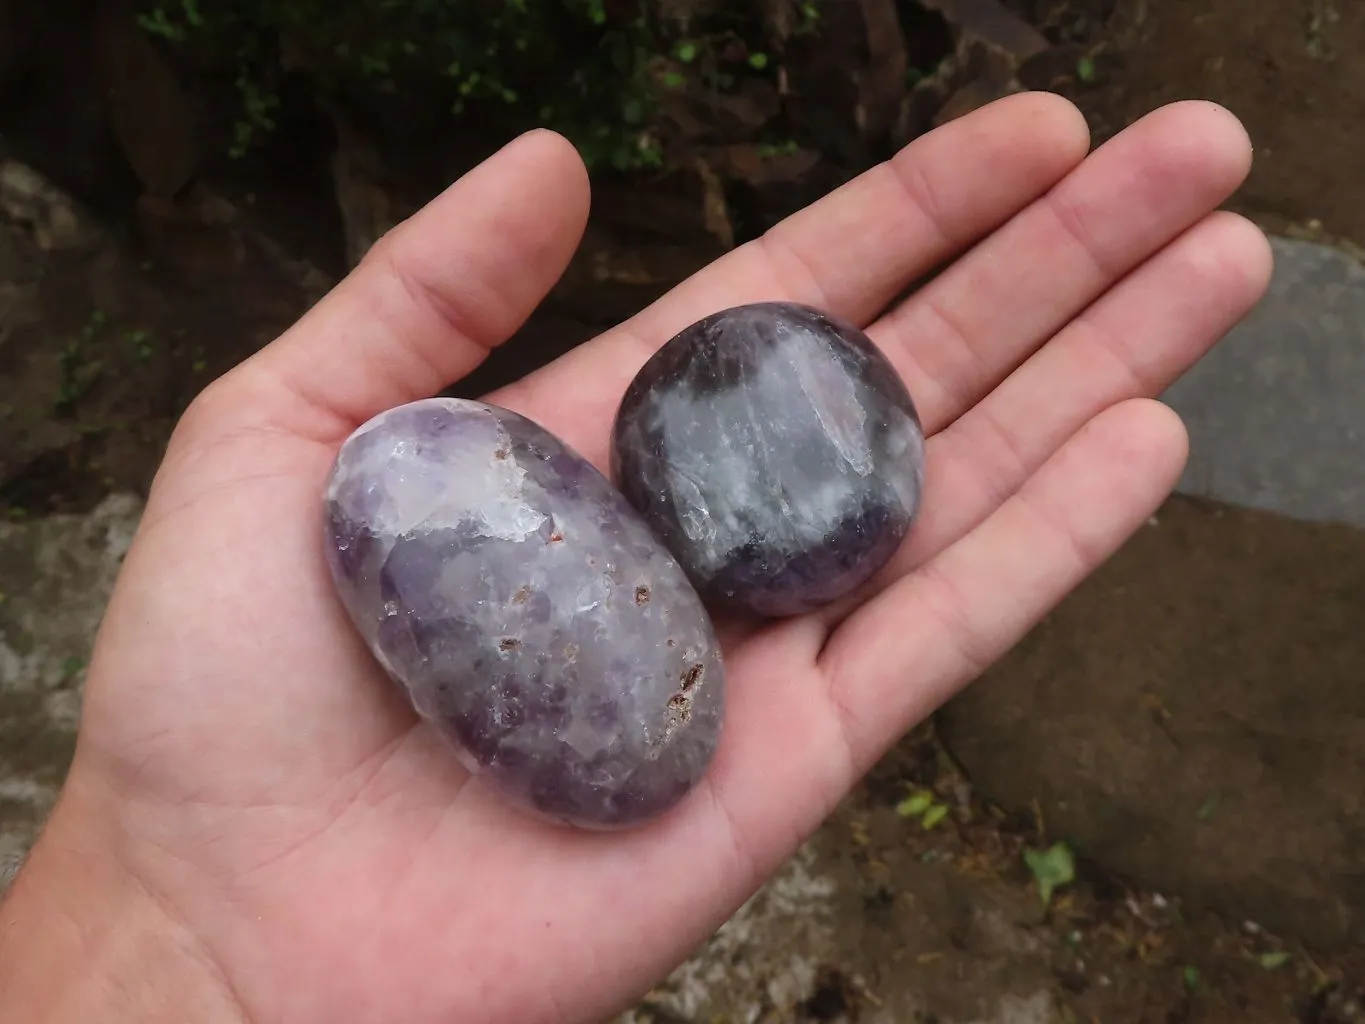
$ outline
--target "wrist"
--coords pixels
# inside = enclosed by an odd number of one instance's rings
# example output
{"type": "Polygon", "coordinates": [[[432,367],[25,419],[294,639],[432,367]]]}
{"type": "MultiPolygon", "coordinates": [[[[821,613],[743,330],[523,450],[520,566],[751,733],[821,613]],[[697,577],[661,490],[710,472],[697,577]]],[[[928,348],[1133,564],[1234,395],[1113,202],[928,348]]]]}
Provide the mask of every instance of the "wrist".
{"type": "Polygon", "coordinates": [[[140,881],[121,867],[112,832],[97,826],[98,814],[82,812],[83,796],[69,785],[28,859],[0,903],[0,1019],[46,1024],[99,1020],[111,1024],[197,1021],[206,1024],[236,1024],[246,1019],[221,974],[190,931],[140,881]]]}

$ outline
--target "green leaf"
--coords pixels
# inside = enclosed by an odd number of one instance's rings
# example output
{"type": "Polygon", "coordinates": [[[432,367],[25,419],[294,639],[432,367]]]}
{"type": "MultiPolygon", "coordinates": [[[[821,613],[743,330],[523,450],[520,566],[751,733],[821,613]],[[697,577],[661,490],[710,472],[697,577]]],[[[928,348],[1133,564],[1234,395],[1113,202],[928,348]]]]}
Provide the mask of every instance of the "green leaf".
{"type": "Polygon", "coordinates": [[[1188,965],[1183,968],[1181,973],[1183,982],[1188,991],[1193,992],[1198,989],[1201,983],[1201,979],[1199,971],[1193,965],[1188,965]]]}
{"type": "Polygon", "coordinates": [[[1211,818],[1217,809],[1221,801],[1221,794],[1213,794],[1206,799],[1197,810],[1195,816],[1198,821],[1205,822],[1211,818]]]}
{"type": "Polygon", "coordinates": [[[768,56],[764,53],[760,52],[756,52],[749,55],[748,62],[755,70],[763,70],[768,66],[769,60],[768,56]]]}
{"type": "Polygon", "coordinates": [[[1093,59],[1085,57],[1078,60],[1076,67],[1076,74],[1080,81],[1088,83],[1094,80],[1095,74],[1095,67],[1093,59]]]}
{"type": "Polygon", "coordinates": [[[689,41],[682,43],[677,47],[676,54],[679,60],[685,63],[690,63],[697,57],[697,48],[695,43],[689,41]]]}
{"type": "Polygon", "coordinates": [[[1263,969],[1270,970],[1278,969],[1286,964],[1291,959],[1290,954],[1286,951],[1274,951],[1261,954],[1256,958],[1258,963],[1263,969]]]}
{"type": "Polygon", "coordinates": [[[1024,849],[1023,856],[1025,863],[1036,880],[1042,901],[1045,906],[1049,905],[1056,889],[1072,882],[1075,876],[1074,859],[1070,850],[1065,843],[1058,843],[1045,850],[1024,849]]]}
{"type": "Polygon", "coordinates": [[[924,790],[920,790],[901,801],[896,808],[896,813],[903,818],[918,817],[930,809],[934,802],[933,794],[924,790]]]}
{"type": "Polygon", "coordinates": [[[946,805],[940,804],[935,804],[928,809],[924,814],[921,820],[922,826],[926,829],[931,829],[939,823],[947,816],[949,809],[946,805]]]}

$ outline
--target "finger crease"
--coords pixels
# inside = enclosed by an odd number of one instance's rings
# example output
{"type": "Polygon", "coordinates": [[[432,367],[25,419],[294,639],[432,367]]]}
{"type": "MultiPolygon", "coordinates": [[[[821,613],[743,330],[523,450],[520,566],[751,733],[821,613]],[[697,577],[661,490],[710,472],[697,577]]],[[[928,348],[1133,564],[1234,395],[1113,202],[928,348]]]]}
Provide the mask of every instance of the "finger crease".
{"type": "Polygon", "coordinates": [[[932,635],[946,639],[956,656],[959,666],[951,675],[976,679],[989,668],[995,659],[974,623],[974,618],[968,601],[941,561],[936,559],[921,567],[913,578],[913,585],[920,589],[929,613],[941,626],[932,635]]]}
{"type": "Polygon", "coordinates": [[[859,760],[855,754],[861,745],[858,739],[860,721],[854,709],[856,703],[848,698],[849,686],[843,684],[844,672],[836,672],[830,674],[827,692],[827,699],[833,711],[838,733],[840,751],[843,756],[844,777],[851,780],[859,776],[859,760]]]}
{"type": "MultiPolygon", "coordinates": [[[[486,322],[475,322],[470,315],[470,309],[507,309],[508,305],[502,296],[493,292],[477,301],[458,302],[442,290],[422,283],[414,274],[407,270],[393,251],[385,250],[375,255],[375,259],[388,277],[401,288],[404,296],[413,306],[430,311],[444,328],[486,353],[493,349],[501,338],[501,333],[486,322]]],[[[417,346],[409,346],[409,350],[436,376],[444,376],[446,371],[438,359],[417,346]]],[[[447,351],[449,339],[445,338],[439,350],[447,351]]]]}
{"type": "Polygon", "coordinates": [[[1105,328],[1094,312],[1088,311],[1078,316],[1071,327],[1090,335],[1090,343],[1096,351],[1102,352],[1117,367],[1122,379],[1117,388],[1109,395],[1113,401],[1122,396],[1149,397],[1158,390],[1158,386],[1134,364],[1133,353],[1122,343],[1120,335],[1105,328]]]}
{"type": "Polygon", "coordinates": [[[1102,280],[1113,281],[1122,276],[1121,267],[1111,266],[1109,259],[1087,225],[1085,216],[1081,214],[1075,204],[1066,198],[1065,190],[1057,189],[1046,194],[1043,200],[1045,207],[1096,270],[1102,280]]]}
{"type": "Polygon", "coordinates": [[[830,312],[837,312],[831,301],[831,297],[821,283],[820,278],[809,259],[791,244],[785,241],[778,232],[777,227],[759,237],[758,242],[772,270],[776,282],[783,293],[792,297],[809,296],[808,302],[830,312]],[[802,279],[803,288],[793,288],[790,274],[794,269],[802,279]]]}
{"type": "MultiPolygon", "coordinates": [[[[975,408],[970,418],[974,420],[979,418],[980,429],[989,436],[987,441],[1003,460],[1009,463],[1006,472],[999,474],[1010,479],[1009,492],[1015,490],[1036,468],[1035,462],[1027,457],[1013,433],[1004,426],[992,408],[990,402],[983,402],[975,408]]],[[[958,421],[965,424],[968,420],[958,421]]]]}
{"type": "Polygon", "coordinates": [[[943,207],[938,198],[937,192],[919,161],[911,158],[913,154],[908,151],[905,159],[892,158],[890,168],[897,182],[914,207],[921,212],[935,236],[933,248],[946,251],[956,248],[957,240],[954,233],[947,229],[947,219],[942,212],[943,207]]]}
{"type": "Polygon", "coordinates": [[[713,776],[707,775],[706,783],[712,803],[727,835],[728,843],[734,857],[737,876],[743,880],[743,887],[745,891],[755,888],[762,882],[764,873],[761,868],[752,847],[740,826],[740,822],[725,799],[719,782],[713,776]]]}
{"type": "MultiPolygon", "coordinates": [[[[920,294],[914,302],[914,308],[924,310],[939,323],[947,336],[942,340],[948,350],[958,353],[956,372],[925,372],[927,368],[914,356],[910,346],[910,339],[924,337],[928,332],[897,329],[896,334],[901,335],[900,349],[920,370],[918,377],[933,383],[947,400],[945,409],[967,411],[976,404],[978,388],[971,382],[985,378],[988,371],[985,360],[972,344],[967,330],[942,302],[936,299],[930,290],[920,294]]],[[[960,416],[960,412],[949,414],[943,424],[925,423],[926,433],[935,433],[960,416]]]]}
{"type": "Polygon", "coordinates": [[[1021,491],[1018,497],[1023,507],[1049,531],[1058,536],[1064,550],[1062,554],[1069,555],[1073,563],[1073,570],[1069,575],[1074,577],[1087,571],[1102,560],[1105,552],[1098,545],[1092,544],[1083,539],[1080,532],[1063,523],[1034,497],[1026,491],[1021,491]]]}

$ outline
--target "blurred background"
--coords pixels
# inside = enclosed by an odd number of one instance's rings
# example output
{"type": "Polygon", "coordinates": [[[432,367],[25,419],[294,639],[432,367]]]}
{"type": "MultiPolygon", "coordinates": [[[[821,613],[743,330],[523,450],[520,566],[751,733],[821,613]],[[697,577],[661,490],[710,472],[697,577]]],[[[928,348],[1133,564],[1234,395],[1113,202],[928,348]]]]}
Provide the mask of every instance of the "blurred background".
{"type": "Polygon", "coordinates": [[[1095,577],[984,679],[897,747],[777,878],[626,1020],[662,1024],[788,1022],[996,1023],[1365,1022],[1365,267],[1365,6],[1352,0],[356,0],[0,0],[0,797],[0,887],[12,874],[49,810],[71,755],[89,644],[171,427],[199,388],[279,333],[346,272],[381,234],[518,131],[547,124],[575,141],[594,175],[594,216],[574,266],[529,324],[460,390],[474,395],[523,373],[634,312],[692,272],[937,125],[1020,88],[1060,91],[1083,108],[1098,143],[1165,101],[1201,96],[1226,104],[1247,124],[1258,152],[1251,178],[1229,205],[1272,232],[1278,264],[1270,296],[1167,399],[1187,418],[1195,450],[1178,495],[1095,577]]]}

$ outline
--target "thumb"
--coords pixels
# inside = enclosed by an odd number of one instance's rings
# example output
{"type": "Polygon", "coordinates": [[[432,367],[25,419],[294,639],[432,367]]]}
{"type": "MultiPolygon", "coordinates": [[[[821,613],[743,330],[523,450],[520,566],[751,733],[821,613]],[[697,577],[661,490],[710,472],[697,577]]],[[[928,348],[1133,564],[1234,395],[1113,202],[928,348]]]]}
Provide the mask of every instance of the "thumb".
{"type": "Polygon", "coordinates": [[[474,370],[493,348],[515,332],[560,278],[580,241],[589,209],[589,183],[584,165],[569,141],[551,131],[539,130],[523,135],[463,176],[424,208],[379,241],[352,273],[289,330],[214,385],[230,392],[248,385],[252,402],[232,401],[234,407],[251,406],[253,419],[268,418],[272,427],[319,440],[338,441],[358,425],[386,408],[434,394],[474,370]]]}

